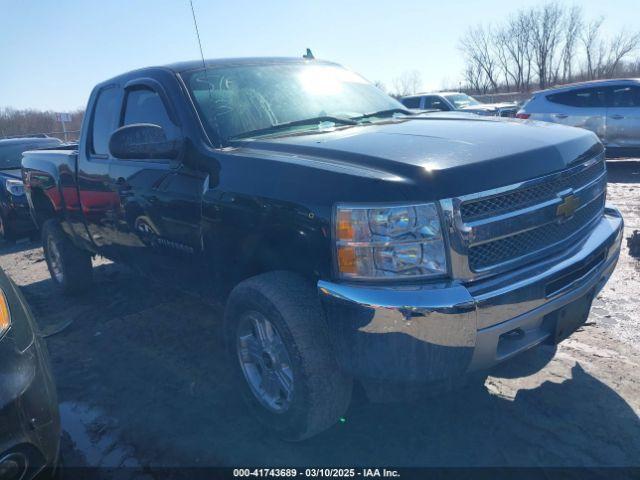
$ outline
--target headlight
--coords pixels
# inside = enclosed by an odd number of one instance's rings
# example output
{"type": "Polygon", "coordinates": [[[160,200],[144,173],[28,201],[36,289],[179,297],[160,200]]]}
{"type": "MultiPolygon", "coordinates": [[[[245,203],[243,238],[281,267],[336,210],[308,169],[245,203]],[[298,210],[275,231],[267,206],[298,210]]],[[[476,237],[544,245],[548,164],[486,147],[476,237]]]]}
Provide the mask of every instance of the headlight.
{"type": "Polygon", "coordinates": [[[0,340],[4,334],[9,328],[11,324],[11,321],[9,309],[6,298],[1,289],[0,292],[0,340]]]}
{"type": "Polygon", "coordinates": [[[21,180],[13,179],[6,179],[5,184],[6,189],[12,196],[21,196],[25,194],[24,185],[21,180]]]}
{"type": "Polygon", "coordinates": [[[434,203],[400,206],[361,206],[337,205],[335,225],[336,251],[336,262],[339,275],[344,278],[372,279],[393,278],[421,278],[445,275],[447,270],[445,249],[439,213],[434,203]]]}

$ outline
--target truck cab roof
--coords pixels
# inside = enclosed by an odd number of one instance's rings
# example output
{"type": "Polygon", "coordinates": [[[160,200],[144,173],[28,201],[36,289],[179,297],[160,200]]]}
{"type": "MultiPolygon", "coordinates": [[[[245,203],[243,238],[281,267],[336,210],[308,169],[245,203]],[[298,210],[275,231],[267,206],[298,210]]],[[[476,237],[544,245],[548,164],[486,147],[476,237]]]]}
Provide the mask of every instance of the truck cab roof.
{"type": "MultiPolygon", "coordinates": [[[[240,57],[237,58],[204,59],[204,64],[205,68],[214,68],[234,66],[247,66],[251,65],[258,66],[263,65],[286,64],[299,64],[312,63],[326,65],[340,65],[336,63],[324,60],[315,59],[311,60],[302,58],[292,57],[240,57]]],[[[101,83],[103,85],[111,82],[147,71],[154,70],[167,70],[176,73],[181,73],[203,68],[203,60],[192,60],[188,61],[182,61],[169,64],[145,67],[133,70],[123,73],[101,83]]]]}

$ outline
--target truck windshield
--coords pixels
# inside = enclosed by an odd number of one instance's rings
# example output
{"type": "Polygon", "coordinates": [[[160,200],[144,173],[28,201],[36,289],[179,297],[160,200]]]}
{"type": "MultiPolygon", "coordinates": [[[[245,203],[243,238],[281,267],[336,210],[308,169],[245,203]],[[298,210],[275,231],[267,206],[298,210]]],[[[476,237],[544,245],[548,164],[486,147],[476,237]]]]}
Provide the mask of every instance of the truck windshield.
{"type": "Polygon", "coordinates": [[[182,75],[210,136],[224,143],[235,138],[243,138],[287,131],[316,130],[331,123],[338,125],[350,125],[358,122],[348,120],[362,118],[375,112],[382,116],[390,117],[395,113],[405,112],[404,106],[352,71],[332,64],[312,63],[276,64],[215,67],[190,72],[182,75]]]}

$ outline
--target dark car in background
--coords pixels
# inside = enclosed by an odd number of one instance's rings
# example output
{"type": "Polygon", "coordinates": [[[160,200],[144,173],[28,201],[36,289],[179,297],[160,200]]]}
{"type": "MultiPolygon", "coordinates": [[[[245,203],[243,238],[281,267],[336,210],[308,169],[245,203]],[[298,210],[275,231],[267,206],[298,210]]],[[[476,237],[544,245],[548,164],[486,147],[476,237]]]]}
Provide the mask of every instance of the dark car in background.
{"type": "Polygon", "coordinates": [[[0,269],[0,480],[28,480],[35,477],[45,470],[52,474],[58,462],[60,438],[60,425],[56,392],[48,356],[44,342],[38,334],[37,325],[20,291],[10,279],[0,269]]]}
{"type": "Polygon", "coordinates": [[[26,138],[0,139],[0,237],[6,240],[12,240],[22,235],[26,235],[35,232],[36,227],[30,216],[21,176],[21,160],[23,151],[46,148],[54,148],[63,144],[59,139],[47,137],[41,138],[29,137],[26,138]]]}
{"type": "Polygon", "coordinates": [[[438,92],[436,93],[422,93],[404,97],[400,99],[401,103],[406,107],[412,109],[428,110],[451,111],[459,111],[481,115],[490,116],[511,117],[515,117],[518,107],[514,102],[488,103],[483,103],[467,94],[459,92],[438,92]]]}

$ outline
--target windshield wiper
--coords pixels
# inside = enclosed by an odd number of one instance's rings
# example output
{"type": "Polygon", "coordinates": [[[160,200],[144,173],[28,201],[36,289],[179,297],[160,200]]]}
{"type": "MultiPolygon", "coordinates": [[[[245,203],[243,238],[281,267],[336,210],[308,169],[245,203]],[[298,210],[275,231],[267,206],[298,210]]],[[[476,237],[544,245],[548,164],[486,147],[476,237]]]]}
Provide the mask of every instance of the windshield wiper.
{"type": "Polygon", "coordinates": [[[13,170],[20,169],[22,168],[20,164],[19,166],[10,166],[0,167],[0,171],[5,170],[13,170]]]}
{"type": "Polygon", "coordinates": [[[329,116],[319,116],[310,118],[281,123],[272,125],[269,127],[253,130],[230,137],[230,140],[242,139],[244,138],[268,134],[276,132],[280,130],[296,126],[321,124],[323,122],[345,125],[357,125],[358,122],[352,119],[348,118],[329,116]]]}
{"type": "Polygon", "coordinates": [[[415,113],[407,109],[399,108],[390,108],[392,109],[387,109],[369,113],[354,117],[351,117],[352,120],[360,120],[371,117],[383,117],[391,115],[398,113],[408,115],[415,115],[415,113]]]}

